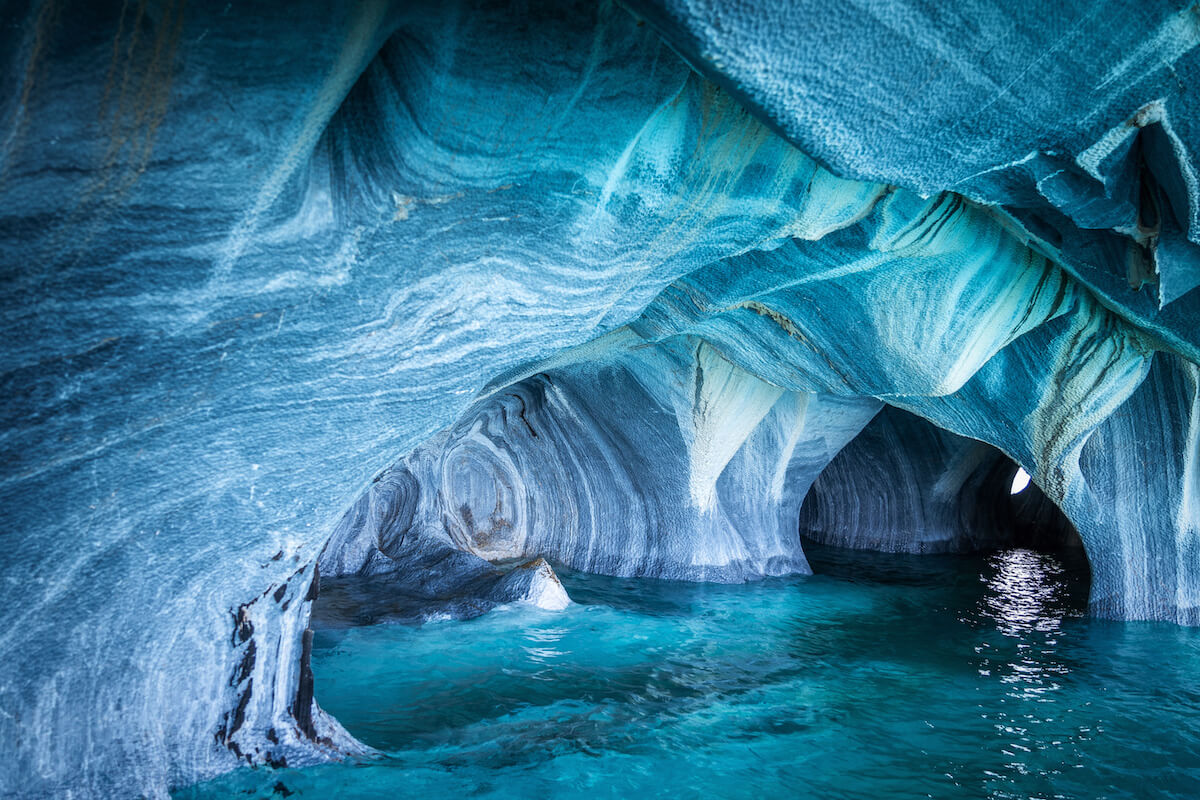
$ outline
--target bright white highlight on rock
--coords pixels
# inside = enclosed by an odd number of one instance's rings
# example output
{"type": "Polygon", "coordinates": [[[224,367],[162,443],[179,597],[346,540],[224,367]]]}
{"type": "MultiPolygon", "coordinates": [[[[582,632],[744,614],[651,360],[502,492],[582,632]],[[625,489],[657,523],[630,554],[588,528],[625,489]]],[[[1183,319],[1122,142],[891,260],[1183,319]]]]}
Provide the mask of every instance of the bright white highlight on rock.
{"type": "Polygon", "coordinates": [[[1013,479],[1010,491],[1010,495],[1016,495],[1023,491],[1028,485],[1030,481],[1030,476],[1023,468],[1019,468],[1013,479]]]}

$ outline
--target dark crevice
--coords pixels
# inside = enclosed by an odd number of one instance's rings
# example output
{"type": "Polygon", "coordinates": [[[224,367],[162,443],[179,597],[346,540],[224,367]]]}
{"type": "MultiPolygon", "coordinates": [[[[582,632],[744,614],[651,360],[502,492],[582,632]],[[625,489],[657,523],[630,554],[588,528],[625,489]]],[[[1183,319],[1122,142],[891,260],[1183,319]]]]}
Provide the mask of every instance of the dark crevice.
{"type": "Polygon", "coordinates": [[[1073,524],[1034,481],[1017,494],[1011,491],[1019,466],[992,445],[952,434],[917,416],[889,406],[835,457],[813,484],[802,506],[799,524],[802,537],[810,544],[898,554],[922,555],[989,552],[1006,548],[1023,548],[1042,551],[1082,550],[1083,545],[1073,524]]]}

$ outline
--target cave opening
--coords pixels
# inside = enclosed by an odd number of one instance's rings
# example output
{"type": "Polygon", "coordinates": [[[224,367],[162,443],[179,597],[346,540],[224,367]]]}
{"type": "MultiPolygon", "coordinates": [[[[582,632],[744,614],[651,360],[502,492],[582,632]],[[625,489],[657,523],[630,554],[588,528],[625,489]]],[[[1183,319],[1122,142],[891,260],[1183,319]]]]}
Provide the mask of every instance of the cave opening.
{"type": "Polygon", "coordinates": [[[813,572],[850,580],[919,581],[930,571],[929,558],[955,563],[990,589],[985,602],[996,609],[1028,598],[1053,599],[1052,607],[1063,613],[1081,614],[1086,611],[1091,580],[1090,562],[1076,527],[1021,466],[989,444],[957,435],[911,413],[889,405],[837,454],[809,489],[801,508],[799,526],[804,549],[813,572]]]}
{"type": "Polygon", "coordinates": [[[1084,548],[1072,522],[1016,462],[992,445],[952,433],[908,411],[887,405],[864,429],[837,454],[811,484],[800,510],[799,528],[804,539],[818,544],[889,553],[933,554],[982,552],[1010,546],[1042,551],[1084,548]]]}
{"type": "Polygon", "coordinates": [[[1091,572],[1082,541],[1072,522],[1015,461],[992,445],[953,433],[910,411],[866,398],[838,398],[773,391],[719,357],[706,355],[704,343],[609,361],[585,361],[527,377],[486,394],[455,423],[379,474],[334,530],[320,558],[322,595],[314,610],[314,626],[330,628],[475,617],[499,606],[520,602],[559,611],[574,598],[562,574],[730,583],[809,573],[850,577],[845,568],[894,575],[923,558],[966,556],[976,558],[1027,550],[1070,577],[1070,595],[1085,607],[1091,572]],[[730,445],[709,443],[700,407],[710,414],[754,415],[730,445]],[[702,386],[719,378],[745,396],[766,395],[756,411],[744,398],[722,412],[719,398],[704,400],[702,386]],[[705,488],[696,491],[698,470],[717,474],[705,488]],[[616,395],[628,405],[615,410],[608,399],[616,395]],[[837,556],[839,549],[864,555],[837,556]]]}
{"type": "MultiPolygon", "coordinates": [[[[804,549],[814,573],[726,583],[596,574],[549,560],[572,602],[554,611],[528,602],[455,605],[440,602],[459,587],[404,588],[397,572],[328,580],[315,611],[312,662],[318,700],[356,737],[407,769],[372,768],[375,788],[445,795],[482,783],[525,796],[587,783],[599,758],[616,758],[627,766],[602,778],[620,794],[702,777],[718,794],[750,781],[784,790],[797,747],[811,754],[805,784],[832,792],[885,792],[935,768],[952,783],[1032,795],[1049,784],[1070,789],[1078,778],[1057,776],[1053,764],[1082,750],[1100,759],[1108,746],[1077,734],[1099,717],[1133,719],[1128,696],[1115,692],[1095,700],[1073,674],[1106,645],[1085,626],[1088,562],[1069,522],[1032,481],[1021,494],[1010,494],[1018,466],[995,448],[948,433],[909,413],[886,407],[821,470],[803,503],[804,549]],[[818,526],[852,491],[859,493],[851,524],[818,526]],[[907,537],[879,526],[924,523],[934,535],[907,537]],[[402,614],[377,614],[379,593],[389,593],[402,614]],[[845,749],[876,766],[850,770],[845,749]],[[345,611],[364,602],[376,610],[356,619],[345,611]],[[830,490],[852,473],[862,478],[834,494],[830,490]],[[1023,760],[1010,757],[1016,745],[1032,754],[1023,760]],[[896,747],[896,741],[920,741],[920,747],[896,747]],[[963,736],[978,745],[963,753],[963,736]]],[[[383,474],[349,517],[372,521],[375,541],[413,542],[421,482],[409,471],[383,474]]],[[[537,395],[509,396],[488,420],[503,420],[505,432],[537,430],[540,446],[551,434],[537,395]]],[[[459,459],[436,475],[470,476],[464,486],[488,485],[494,478],[459,459]]],[[[342,564],[361,540],[342,530],[325,560],[342,564]]],[[[476,587],[520,569],[522,563],[496,559],[476,587]]],[[[464,568],[466,557],[439,551],[423,569],[464,568]]],[[[505,472],[509,489],[553,484],[505,472]]],[[[486,453],[494,468],[498,452],[473,439],[466,453],[486,453]]],[[[453,436],[434,441],[454,450],[453,436]]]]}
{"type": "MultiPolygon", "coordinates": [[[[1056,629],[1087,613],[1089,562],[1074,526],[1033,480],[1012,492],[1024,470],[996,447],[955,434],[901,408],[832,400],[828,417],[820,415],[818,397],[801,398],[805,422],[826,446],[832,431],[848,424],[837,453],[822,453],[819,467],[794,474],[807,489],[791,524],[813,574],[761,574],[750,580],[697,580],[693,574],[603,574],[621,561],[572,562],[577,543],[537,531],[587,507],[575,495],[571,509],[562,509],[574,458],[551,457],[554,448],[583,448],[587,433],[624,450],[628,463],[638,454],[646,430],[629,440],[618,439],[634,425],[676,425],[646,400],[644,418],[615,431],[604,423],[592,378],[612,384],[622,373],[588,364],[582,373],[539,373],[496,391],[455,424],[378,476],[334,532],[322,556],[323,588],[314,609],[314,669],[320,702],[366,744],[387,750],[441,736],[446,721],[429,698],[470,685],[461,713],[463,725],[488,727],[493,714],[525,715],[531,701],[514,687],[512,675],[548,683],[542,700],[549,706],[609,699],[632,726],[629,708],[648,693],[707,692],[673,674],[662,676],[637,651],[646,626],[661,628],[666,648],[680,664],[727,670],[696,651],[695,615],[731,620],[741,614],[764,613],[771,628],[795,629],[799,622],[821,629],[842,617],[817,618],[822,603],[835,600],[850,607],[878,596],[898,630],[967,626],[974,635],[1007,637],[998,650],[1056,629]],[[404,702],[379,709],[376,696],[383,686],[404,702]],[[556,498],[559,517],[546,517],[540,492],[556,498]],[[431,672],[413,673],[413,658],[431,672]],[[587,427],[571,427],[583,417],[589,411],[587,427]]],[[[747,435],[717,483],[716,498],[725,501],[738,470],[760,476],[747,457],[773,452],[759,439],[747,435]]],[[[590,728],[577,746],[603,749],[608,736],[637,737],[645,731],[590,728]]],[[[640,521],[624,506],[598,530],[572,529],[592,536],[635,527],[640,521]]],[[[771,416],[787,405],[776,395],[759,425],[788,431],[787,419],[771,416]]],[[[880,634],[871,612],[848,612],[864,635],[880,634]]],[[[735,629],[715,625],[701,635],[725,641],[735,629]]],[[[677,538],[668,517],[652,534],[677,538]]],[[[627,399],[644,385],[631,382],[621,387],[627,399]]],[[[699,538],[683,544],[703,549],[699,538]]],[[[837,646],[864,646],[839,639],[837,646]]]]}

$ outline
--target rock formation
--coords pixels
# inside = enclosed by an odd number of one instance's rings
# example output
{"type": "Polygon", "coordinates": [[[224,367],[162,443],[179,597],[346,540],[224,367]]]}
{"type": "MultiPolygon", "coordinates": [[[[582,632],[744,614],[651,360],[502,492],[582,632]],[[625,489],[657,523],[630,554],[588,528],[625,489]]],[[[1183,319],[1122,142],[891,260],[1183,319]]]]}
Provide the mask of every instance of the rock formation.
{"type": "MultiPolygon", "coordinates": [[[[378,614],[474,613],[500,601],[566,602],[547,560],[613,574],[731,581],[807,568],[799,535],[800,503],[824,469],[879,410],[900,409],[945,432],[906,462],[950,474],[963,438],[983,442],[1023,469],[1077,530],[1092,566],[1094,613],[1200,624],[1200,514],[1197,510],[1200,364],[1199,11],[1171,0],[1033,3],[896,1],[892,4],[613,2],[288,4],[285,10],[162,0],[122,4],[19,0],[6,8],[0,59],[8,91],[0,101],[0,410],[0,500],[4,525],[0,795],[153,796],[245,763],[315,763],[359,747],[314,701],[306,630],[319,573],[390,581],[408,601],[378,614]]],[[[910,508],[947,519],[931,500],[946,482],[914,480],[910,508]]]]}

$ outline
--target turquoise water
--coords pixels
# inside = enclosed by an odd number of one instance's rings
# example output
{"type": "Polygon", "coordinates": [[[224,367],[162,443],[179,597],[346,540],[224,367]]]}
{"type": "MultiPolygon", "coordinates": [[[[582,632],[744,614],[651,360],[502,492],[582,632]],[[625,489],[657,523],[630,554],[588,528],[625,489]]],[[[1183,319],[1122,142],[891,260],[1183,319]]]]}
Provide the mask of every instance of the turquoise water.
{"type": "Polygon", "coordinates": [[[512,606],[473,620],[318,630],[313,655],[318,700],[355,735],[386,754],[363,762],[296,770],[244,770],[176,795],[188,798],[237,796],[368,797],[653,797],[1009,798],[1196,797],[1200,795],[1200,631],[1170,625],[1100,621],[1085,617],[1086,566],[1051,554],[1016,549],[979,557],[879,556],[810,547],[816,576],[732,586],[625,580],[566,573],[562,577],[576,604],[561,613],[512,606]]]}

